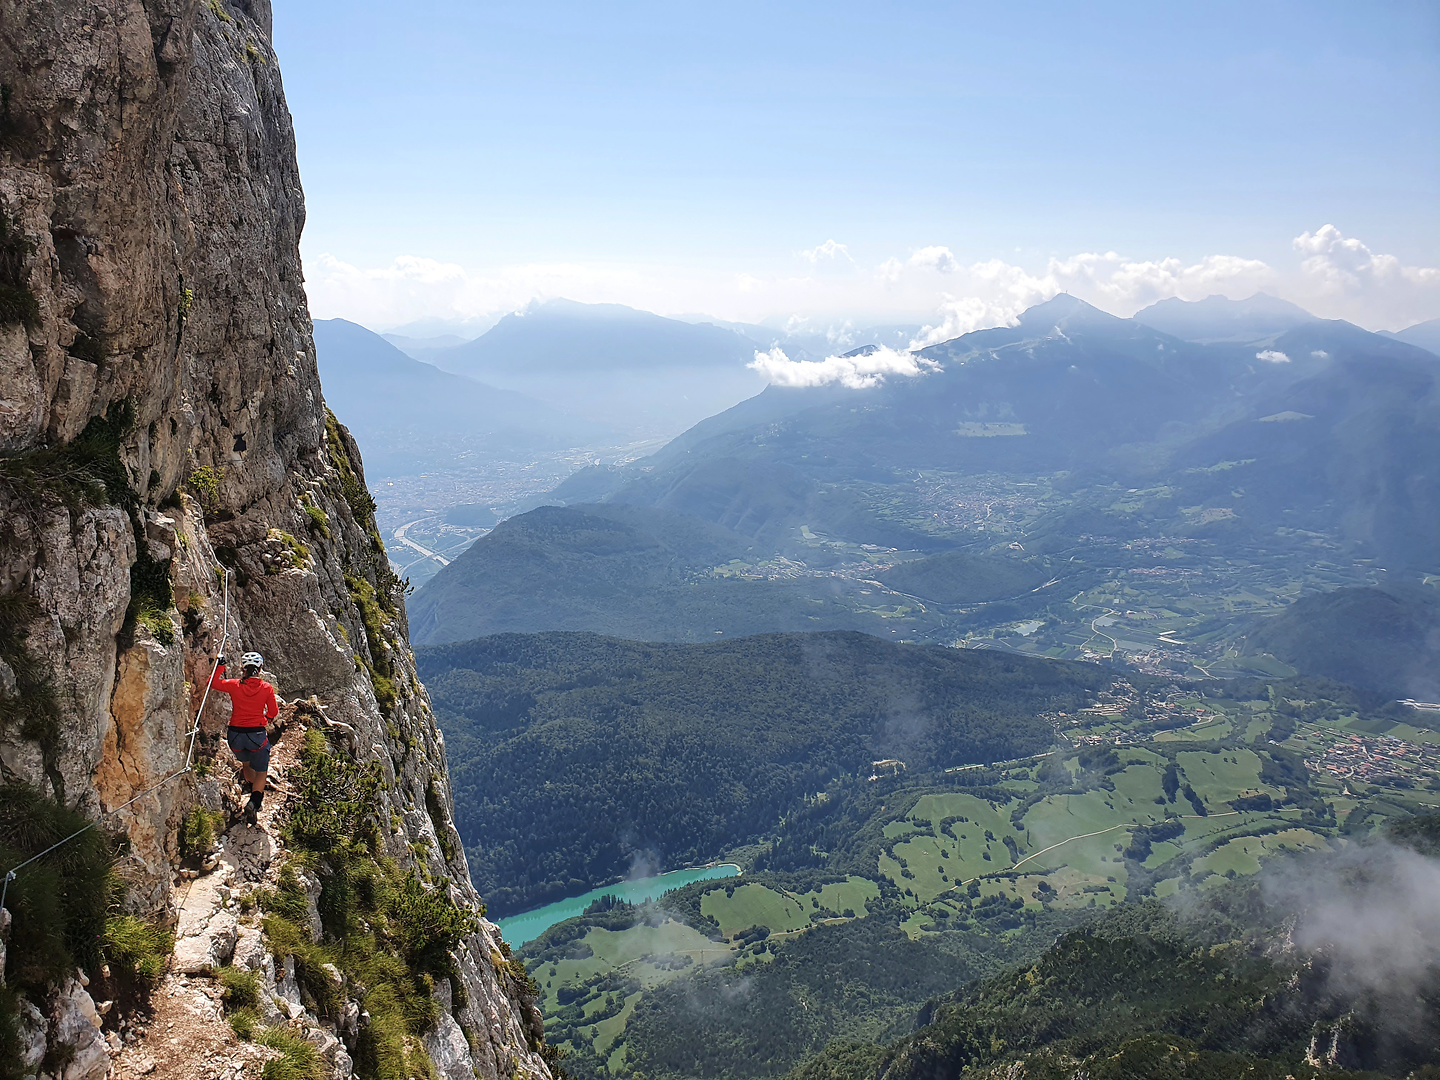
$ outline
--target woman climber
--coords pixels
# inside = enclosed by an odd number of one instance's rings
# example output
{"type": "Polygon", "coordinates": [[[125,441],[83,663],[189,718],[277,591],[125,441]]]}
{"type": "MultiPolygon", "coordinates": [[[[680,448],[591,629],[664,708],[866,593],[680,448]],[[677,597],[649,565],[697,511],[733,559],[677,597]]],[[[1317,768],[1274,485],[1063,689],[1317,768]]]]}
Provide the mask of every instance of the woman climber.
{"type": "Polygon", "coordinates": [[[217,657],[210,684],[214,689],[230,695],[232,702],[232,713],[227,733],[227,744],[239,761],[244,779],[252,789],[245,810],[245,818],[248,824],[255,826],[263,799],[270,756],[267,725],[279,715],[274,686],[259,677],[264,661],[260,653],[248,652],[241,657],[242,676],[237,680],[222,677],[226,668],[225,657],[217,657]]]}

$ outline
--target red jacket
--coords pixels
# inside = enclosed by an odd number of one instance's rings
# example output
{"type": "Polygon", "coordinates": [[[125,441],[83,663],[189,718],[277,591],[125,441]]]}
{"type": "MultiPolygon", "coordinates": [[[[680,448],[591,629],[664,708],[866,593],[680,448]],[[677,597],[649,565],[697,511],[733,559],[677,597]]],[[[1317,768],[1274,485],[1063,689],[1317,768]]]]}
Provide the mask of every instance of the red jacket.
{"type": "Polygon", "coordinates": [[[232,714],[229,726],[247,728],[260,728],[265,726],[278,715],[278,707],[273,686],[256,676],[244,681],[221,677],[226,667],[221,664],[213,673],[211,683],[212,688],[230,695],[232,702],[232,714]]]}

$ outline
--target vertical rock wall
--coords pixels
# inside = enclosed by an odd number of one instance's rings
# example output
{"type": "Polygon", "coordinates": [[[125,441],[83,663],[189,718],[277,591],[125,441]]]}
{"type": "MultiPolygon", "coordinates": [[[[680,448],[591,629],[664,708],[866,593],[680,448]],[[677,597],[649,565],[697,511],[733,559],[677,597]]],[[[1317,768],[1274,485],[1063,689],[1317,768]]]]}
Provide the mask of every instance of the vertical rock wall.
{"type": "MultiPolygon", "coordinates": [[[[402,826],[386,835],[394,859],[448,879],[457,902],[477,903],[452,824],[443,746],[409,649],[403,601],[374,527],[357,446],[324,409],[297,246],[305,216],[291,125],[270,38],[269,0],[0,0],[0,215],[22,241],[19,281],[37,303],[30,319],[0,324],[0,453],[13,456],[94,436],[107,417],[124,472],[101,498],[60,500],[11,480],[0,483],[0,598],[25,598],[24,657],[54,690],[54,722],[0,730],[0,774],[44,789],[92,814],[113,810],[184,764],[187,730],[221,632],[221,565],[231,572],[230,646],[264,652],[282,697],[315,699],[346,747],[384,768],[386,808],[402,826]]],[[[536,1053],[540,1016],[505,973],[494,928],[485,923],[459,958],[467,1004],[432,1036],[432,1053],[447,1076],[549,1075],[536,1053]]],[[[172,907],[177,824],[197,798],[188,774],[111,818],[131,839],[122,869],[135,910],[154,915],[172,907]]],[[[201,748],[214,746],[225,718],[221,703],[207,709],[201,748]]],[[[26,695],[9,663],[0,673],[0,697],[26,695]]]]}

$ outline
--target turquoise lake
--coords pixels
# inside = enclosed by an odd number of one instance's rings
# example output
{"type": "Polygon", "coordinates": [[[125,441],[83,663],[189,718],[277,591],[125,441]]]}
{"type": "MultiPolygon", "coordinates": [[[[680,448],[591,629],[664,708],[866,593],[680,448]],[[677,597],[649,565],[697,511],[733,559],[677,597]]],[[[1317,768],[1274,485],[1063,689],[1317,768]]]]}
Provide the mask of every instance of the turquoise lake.
{"type": "Polygon", "coordinates": [[[741,869],[735,864],[722,864],[714,866],[676,870],[658,876],[627,881],[599,888],[516,915],[498,920],[497,924],[505,941],[515,948],[537,937],[551,926],[582,914],[589,905],[603,896],[612,895],[626,902],[639,904],[698,881],[737,876],[741,869]]]}

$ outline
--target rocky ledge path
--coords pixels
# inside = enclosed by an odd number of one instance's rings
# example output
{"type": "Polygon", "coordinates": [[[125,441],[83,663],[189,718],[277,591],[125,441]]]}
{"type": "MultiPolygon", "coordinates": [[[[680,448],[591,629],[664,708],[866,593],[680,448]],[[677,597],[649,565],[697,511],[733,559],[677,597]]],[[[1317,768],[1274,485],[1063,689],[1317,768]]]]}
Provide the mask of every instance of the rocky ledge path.
{"type": "MultiPolygon", "coordinates": [[[[200,781],[202,802],[226,815],[228,826],[200,870],[183,870],[175,888],[178,905],[174,951],[166,974],[159,980],[146,1008],[115,1018],[99,1017],[96,1033],[108,1058],[107,1071],[84,1074],[118,1080],[237,1080],[260,1077],[266,1062],[280,1056],[277,1051],[239,1038],[228,1023],[216,970],[227,964],[257,973],[262,986],[260,1018],[267,1027],[285,1026],[314,1046],[331,1080],[350,1080],[353,1065],[334,1027],[305,1010],[291,961],[279,970],[261,938],[259,911],[250,898],[257,890],[274,886],[284,848],[278,828],[289,794],[284,777],[295,764],[304,729],[285,708],[273,733],[274,743],[269,789],[256,826],[247,825],[242,814],[245,794],[222,750],[216,778],[200,781]]],[[[319,883],[300,875],[311,895],[313,913],[319,883]]]]}

